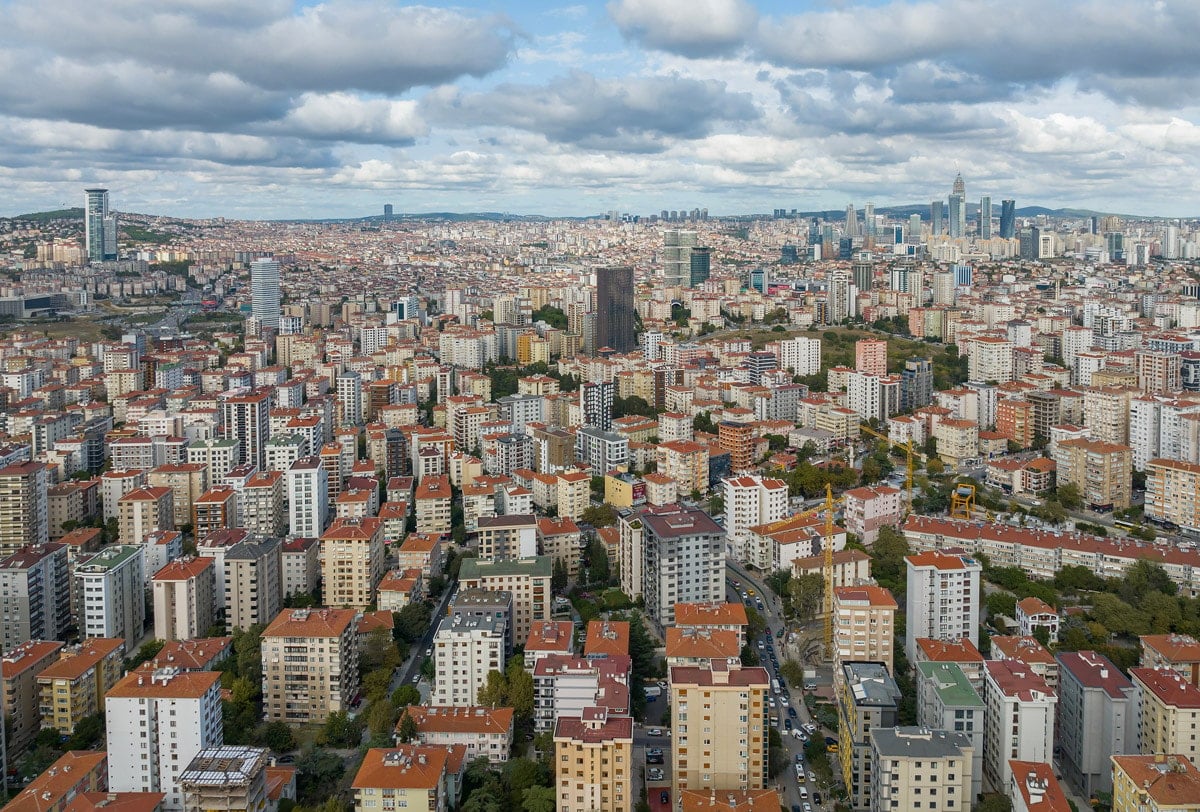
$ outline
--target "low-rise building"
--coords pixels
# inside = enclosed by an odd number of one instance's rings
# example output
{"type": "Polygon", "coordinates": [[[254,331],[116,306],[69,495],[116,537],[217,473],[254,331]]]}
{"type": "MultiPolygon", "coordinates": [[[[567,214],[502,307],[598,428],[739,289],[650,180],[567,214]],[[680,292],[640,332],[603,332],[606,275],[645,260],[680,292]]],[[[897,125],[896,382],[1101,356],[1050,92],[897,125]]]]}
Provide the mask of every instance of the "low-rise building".
{"type": "Polygon", "coordinates": [[[1197,800],[1200,796],[1200,771],[1191,760],[1182,755],[1158,753],[1150,755],[1113,755],[1112,760],[1112,812],[1193,812],[1197,807],[1197,800]]]}
{"type": "Polygon", "coordinates": [[[1011,778],[1007,793],[1012,802],[1013,812],[1073,812],[1075,806],[1069,802],[1054,773],[1054,768],[1048,763],[1023,761],[1012,759],[1009,764],[1011,778]]]}
{"type": "Polygon", "coordinates": [[[270,761],[270,752],[264,748],[235,745],[223,745],[202,749],[190,761],[178,778],[179,785],[182,790],[185,812],[268,812],[271,808],[268,793],[266,770],[270,761]]]}
{"type": "Polygon", "coordinates": [[[397,567],[402,570],[414,568],[420,569],[426,581],[442,574],[443,560],[442,548],[438,536],[418,533],[411,533],[406,536],[397,551],[397,567]]]}
{"type": "Polygon", "coordinates": [[[447,794],[447,777],[450,752],[446,747],[419,745],[403,745],[390,749],[372,748],[367,751],[352,783],[355,796],[355,812],[374,812],[378,810],[399,809],[427,810],[431,812],[446,812],[450,803],[447,794]]]}
{"type": "Polygon", "coordinates": [[[1041,628],[1046,630],[1049,643],[1056,643],[1058,639],[1060,618],[1057,611],[1040,599],[1035,597],[1027,597],[1017,602],[1016,609],[1016,617],[1021,637],[1033,637],[1037,629],[1041,628]]]}
{"type": "Polygon", "coordinates": [[[393,570],[387,573],[377,586],[377,605],[380,610],[386,611],[397,612],[412,603],[421,599],[423,588],[422,573],[420,569],[415,568],[402,571],[393,570]]]}
{"type": "Polygon", "coordinates": [[[104,711],[104,695],[123,675],[125,645],[122,639],[90,638],[75,646],[62,649],[60,659],[37,674],[43,727],[56,729],[64,733],[72,731],[86,717],[104,711]]]}
{"type": "Polygon", "coordinates": [[[870,487],[864,487],[848,490],[844,495],[844,521],[847,531],[857,535],[864,544],[872,544],[878,536],[880,528],[887,526],[896,527],[903,519],[903,507],[901,490],[881,485],[870,487]]]}
{"type": "Polygon", "coordinates": [[[665,653],[668,668],[675,666],[686,666],[709,667],[714,661],[723,661],[729,664],[740,662],[741,647],[736,631],[671,627],[666,630],[666,642],[665,653]]]}
{"type": "MultiPolygon", "coordinates": [[[[425,745],[449,747],[459,745],[465,747],[468,761],[484,756],[491,764],[503,764],[509,759],[514,735],[514,709],[470,706],[410,706],[403,712],[413,719],[417,729],[417,742],[425,745]]],[[[397,733],[403,723],[403,715],[397,725],[397,733]]]]}
{"type": "Polygon", "coordinates": [[[674,607],[674,625],[679,628],[690,629],[727,630],[737,632],[740,646],[746,645],[746,632],[749,624],[745,606],[739,602],[710,602],[706,603],[676,603],[674,607]]]}
{"type": "Polygon", "coordinates": [[[107,754],[103,751],[67,751],[15,795],[4,808],[8,812],[64,812],[76,799],[87,793],[108,791],[107,754]]]}

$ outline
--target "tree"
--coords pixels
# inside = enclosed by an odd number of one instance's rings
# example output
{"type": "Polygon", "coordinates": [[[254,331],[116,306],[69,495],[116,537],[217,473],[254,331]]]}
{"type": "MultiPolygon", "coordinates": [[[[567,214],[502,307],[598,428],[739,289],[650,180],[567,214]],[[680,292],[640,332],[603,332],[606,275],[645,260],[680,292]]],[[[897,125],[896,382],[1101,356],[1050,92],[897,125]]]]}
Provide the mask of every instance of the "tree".
{"type": "Polygon", "coordinates": [[[432,613],[429,604],[422,602],[417,602],[409,604],[394,614],[395,633],[399,640],[411,644],[420,640],[429,628],[432,613]]]}
{"type": "Polygon", "coordinates": [[[419,705],[421,701],[420,691],[414,686],[410,684],[403,684],[393,692],[391,699],[393,705],[398,708],[402,708],[411,705],[419,705]]]}
{"type": "Polygon", "coordinates": [[[409,743],[415,741],[419,732],[417,724],[409,712],[406,709],[400,719],[397,735],[398,739],[401,743],[409,743]]]}
{"type": "Polygon", "coordinates": [[[904,559],[910,552],[908,543],[903,534],[894,527],[885,526],[880,528],[879,533],[871,549],[873,558],[872,565],[872,573],[880,584],[891,589],[894,594],[903,592],[906,581],[906,572],[904,559]]]}
{"type": "Polygon", "coordinates": [[[998,591],[988,595],[985,601],[989,616],[993,618],[1002,615],[1011,618],[1015,617],[1016,607],[1016,596],[1007,592],[998,591]]]}
{"type": "Polygon", "coordinates": [[[338,711],[330,714],[322,728],[317,732],[316,739],[318,744],[336,747],[356,747],[360,744],[362,735],[362,723],[360,718],[350,718],[346,711],[338,711]]]}
{"type": "Polygon", "coordinates": [[[522,795],[522,809],[526,812],[554,812],[556,805],[555,788],[544,786],[532,786],[524,789],[522,795]]]}
{"type": "Polygon", "coordinates": [[[1058,501],[1066,510],[1076,510],[1083,506],[1083,501],[1079,486],[1073,482],[1060,483],[1056,490],[1058,501]]]}
{"type": "Polygon", "coordinates": [[[926,469],[929,474],[933,476],[938,476],[944,473],[945,467],[941,460],[938,458],[934,457],[929,459],[926,465],[926,469]]]}
{"type": "Polygon", "coordinates": [[[597,528],[612,526],[616,524],[617,520],[617,514],[615,508],[611,505],[607,503],[602,503],[598,505],[592,505],[585,509],[580,515],[580,520],[597,528]]]}
{"type": "Polygon", "coordinates": [[[367,713],[367,729],[369,737],[370,747],[385,747],[390,746],[397,718],[396,712],[390,701],[380,699],[374,702],[369,707],[367,713]]]}
{"type": "Polygon", "coordinates": [[[504,673],[496,670],[490,670],[487,676],[486,684],[478,693],[478,704],[482,706],[497,707],[507,707],[507,685],[504,673]]]}
{"type": "Polygon", "coordinates": [[[779,673],[790,685],[801,685],[804,679],[804,670],[802,665],[794,659],[787,659],[782,662],[779,669],[779,673]]]}
{"type": "Polygon", "coordinates": [[[263,744],[271,750],[277,753],[282,753],[290,751],[296,748],[296,741],[291,729],[287,724],[281,721],[273,721],[264,726],[261,734],[263,744]]]}
{"type": "Polygon", "coordinates": [[[711,417],[710,412],[700,412],[693,418],[693,428],[695,432],[700,432],[712,434],[717,434],[717,428],[711,417]]]}
{"type": "Polygon", "coordinates": [[[1177,586],[1160,564],[1144,559],[1139,559],[1126,569],[1118,585],[1117,592],[1122,599],[1130,603],[1135,603],[1144,595],[1150,592],[1157,592],[1173,596],[1177,591],[1177,586]]]}
{"type": "Polygon", "coordinates": [[[790,580],[788,584],[788,591],[793,612],[803,623],[812,619],[822,604],[825,584],[822,575],[815,573],[806,573],[790,580]]]}
{"type": "Polygon", "coordinates": [[[975,812],[1012,812],[1012,804],[1010,799],[1004,795],[998,794],[983,795],[981,800],[974,808],[975,812]]]}
{"type": "Polygon", "coordinates": [[[297,770],[297,787],[298,801],[307,806],[311,806],[328,796],[330,788],[336,786],[345,772],[345,765],[342,759],[334,753],[319,748],[315,748],[301,755],[296,764],[297,770]]]}
{"type": "Polygon", "coordinates": [[[360,658],[360,673],[366,673],[377,670],[392,670],[400,665],[401,659],[391,632],[384,628],[378,628],[369,632],[363,644],[363,649],[360,658]]]}
{"type": "Polygon", "coordinates": [[[514,658],[509,662],[506,672],[506,692],[508,705],[512,707],[518,723],[532,721],[534,706],[534,687],[532,675],[524,669],[522,659],[514,658]]]}
{"type": "Polygon", "coordinates": [[[551,586],[554,593],[559,594],[564,592],[568,583],[568,574],[563,560],[559,557],[555,557],[553,562],[551,586]]]}

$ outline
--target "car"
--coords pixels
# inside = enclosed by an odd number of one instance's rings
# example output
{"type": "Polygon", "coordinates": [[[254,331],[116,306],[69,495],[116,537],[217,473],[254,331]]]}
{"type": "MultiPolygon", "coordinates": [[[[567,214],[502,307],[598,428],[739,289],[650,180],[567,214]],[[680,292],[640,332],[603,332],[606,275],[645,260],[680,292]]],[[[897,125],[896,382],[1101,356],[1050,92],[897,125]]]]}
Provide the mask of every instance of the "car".
{"type": "Polygon", "coordinates": [[[803,812],[812,812],[812,806],[807,802],[806,801],[803,805],[803,812]]]}
{"type": "Polygon", "coordinates": [[[784,718],[784,724],[785,730],[790,731],[794,728],[790,718],[784,718]]]}
{"type": "Polygon", "coordinates": [[[793,719],[797,719],[798,715],[794,707],[788,706],[788,713],[789,717],[793,719]]]}
{"type": "Polygon", "coordinates": [[[815,691],[817,688],[817,684],[810,682],[805,683],[803,687],[805,691],[815,691]]]}
{"type": "Polygon", "coordinates": [[[425,656],[428,657],[432,656],[433,652],[433,648],[427,648],[425,651],[425,656]]]}
{"type": "Polygon", "coordinates": [[[422,677],[420,674],[416,675],[412,678],[412,683],[414,684],[418,684],[422,681],[422,677]]]}
{"type": "Polygon", "coordinates": [[[807,775],[808,776],[808,780],[815,783],[816,781],[816,777],[814,772],[810,770],[807,775]]]}
{"type": "Polygon", "coordinates": [[[761,650],[765,649],[764,648],[764,644],[762,640],[758,640],[760,641],[757,641],[757,648],[761,650]]]}
{"type": "Polygon", "coordinates": [[[734,578],[731,582],[732,586],[736,589],[740,589],[741,585],[739,580],[735,579],[734,578]]]}
{"type": "Polygon", "coordinates": [[[774,708],[776,707],[776,703],[775,698],[772,696],[768,698],[769,702],[769,707],[773,709],[774,708]]]}
{"type": "Polygon", "coordinates": [[[648,780],[653,781],[659,781],[664,780],[664,773],[662,769],[653,767],[648,769],[647,774],[648,780]]]}
{"type": "Polygon", "coordinates": [[[651,728],[647,730],[647,735],[651,737],[659,737],[663,736],[663,730],[660,728],[651,728]]]}
{"type": "Polygon", "coordinates": [[[809,733],[815,733],[818,727],[813,723],[810,722],[803,725],[804,729],[809,733]]]}
{"type": "Polygon", "coordinates": [[[787,697],[786,693],[782,693],[779,697],[779,700],[783,706],[789,706],[789,710],[790,709],[788,697],[787,697]]]}
{"type": "Polygon", "coordinates": [[[665,763],[663,755],[654,756],[648,755],[646,757],[646,762],[648,765],[653,764],[661,765],[665,763]]]}
{"type": "Polygon", "coordinates": [[[795,762],[798,766],[803,763],[804,757],[803,753],[795,753],[795,762]]]}
{"type": "Polygon", "coordinates": [[[646,750],[648,756],[662,756],[665,752],[660,748],[650,748],[646,750]]]}
{"type": "Polygon", "coordinates": [[[276,763],[283,764],[290,764],[295,762],[296,756],[292,754],[284,754],[286,755],[279,756],[276,763]]]}
{"type": "Polygon", "coordinates": [[[740,594],[743,600],[747,600],[749,599],[749,595],[746,591],[742,591],[740,594]]]}
{"type": "Polygon", "coordinates": [[[786,629],[782,628],[776,632],[775,637],[778,639],[782,639],[785,633],[786,629]]]}
{"type": "Polygon", "coordinates": [[[822,800],[820,792],[814,791],[813,794],[813,802],[817,804],[821,804],[822,800]]]}
{"type": "Polygon", "coordinates": [[[802,800],[806,800],[808,797],[808,791],[806,786],[802,785],[799,788],[799,795],[802,800]]]}
{"type": "Polygon", "coordinates": [[[806,743],[807,738],[805,734],[801,731],[795,728],[792,732],[793,737],[806,743]]]}
{"type": "Polygon", "coordinates": [[[831,736],[825,736],[825,744],[828,746],[834,746],[838,745],[838,740],[831,736]]]}
{"type": "Polygon", "coordinates": [[[669,805],[670,801],[669,791],[663,790],[660,794],[659,798],[662,805],[669,805]]]}

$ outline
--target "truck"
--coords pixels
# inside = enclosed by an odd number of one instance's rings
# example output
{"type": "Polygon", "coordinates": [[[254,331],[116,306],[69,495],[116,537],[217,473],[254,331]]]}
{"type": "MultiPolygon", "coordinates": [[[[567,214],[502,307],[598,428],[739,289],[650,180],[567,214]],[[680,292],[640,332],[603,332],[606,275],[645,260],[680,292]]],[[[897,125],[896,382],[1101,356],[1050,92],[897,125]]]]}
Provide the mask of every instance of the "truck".
{"type": "Polygon", "coordinates": [[[662,695],[662,688],[657,685],[647,685],[644,690],[647,701],[653,701],[662,695]]]}

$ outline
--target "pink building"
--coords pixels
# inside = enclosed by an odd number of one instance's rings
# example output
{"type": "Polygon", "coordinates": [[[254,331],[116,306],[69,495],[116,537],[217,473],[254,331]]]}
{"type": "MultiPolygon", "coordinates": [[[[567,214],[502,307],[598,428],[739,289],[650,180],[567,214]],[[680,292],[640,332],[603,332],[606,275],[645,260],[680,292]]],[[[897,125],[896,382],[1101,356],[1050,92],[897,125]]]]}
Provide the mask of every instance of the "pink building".
{"type": "Polygon", "coordinates": [[[887,344],[885,340],[879,339],[861,339],[856,342],[855,351],[855,368],[857,372],[881,376],[887,375],[887,344]]]}
{"type": "Polygon", "coordinates": [[[902,519],[902,504],[901,491],[887,486],[858,487],[846,492],[844,514],[846,530],[859,536],[863,543],[870,544],[877,538],[880,526],[898,526],[902,519]]]}

